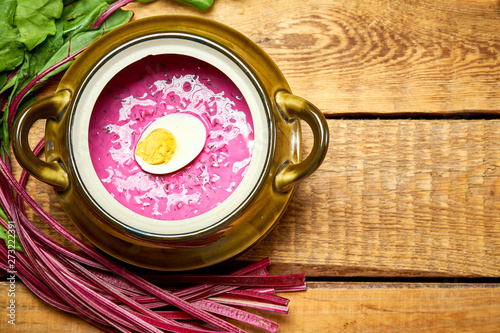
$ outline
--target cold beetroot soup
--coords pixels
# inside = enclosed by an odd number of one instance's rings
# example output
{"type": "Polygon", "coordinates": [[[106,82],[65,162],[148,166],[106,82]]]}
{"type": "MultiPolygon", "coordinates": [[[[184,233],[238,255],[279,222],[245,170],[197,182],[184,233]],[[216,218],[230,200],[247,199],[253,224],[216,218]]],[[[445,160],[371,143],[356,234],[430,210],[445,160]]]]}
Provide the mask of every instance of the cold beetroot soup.
{"type": "MultiPolygon", "coordinates": [[[[201,60],[185,55],[167,54],[146,57],[128,66],[115,75],[105,87],[97,99],[90,119],[88,140],[91,160],[97,176],[106,190],[123,206],[145,217],[161,220],[180,220],[194,217],[209,211],[227,199],[243,179],[252,156],[254,141],[254,131],[252,117],[247,103],[234,83],[223,73],[215,67],[201,60]],[[184,167],[171,173],[155,174],[144,171],[136,160],[135,151],[142,133],[158,119],[173,114],[185,114],[196,118],[202,122],[206,131],[204,145],[200,153],[184,167]]],[[[185,128],[182,143],[189,148],[190,143],[184,138],[197,137],[185,128]]],[[[182,122],[177,126],[183,131],[182,122]]]]}

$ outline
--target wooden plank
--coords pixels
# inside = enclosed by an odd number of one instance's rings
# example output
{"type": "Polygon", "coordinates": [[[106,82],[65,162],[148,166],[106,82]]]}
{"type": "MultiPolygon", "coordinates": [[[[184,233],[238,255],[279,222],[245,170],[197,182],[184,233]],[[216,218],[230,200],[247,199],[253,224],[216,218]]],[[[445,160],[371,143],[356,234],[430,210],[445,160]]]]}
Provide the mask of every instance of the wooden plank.
{"type": "MultiPolygon", "coordinates": [[[[276,262],[289,264],[292,270],[303,264],[303,271],[311,275],[420,276],[500,276],[500,145],[500,121],[477,120],[473,121],[405,120],[331,120],[329,124],[331,132],[330,150],[321,168],[308,179],[299,184],[295,196],[284,217],[273,231],[261,244],[245,255],[249,260],[269,255],[276,262]]],[[[307,138],[305,145],[311,147],[311,138],[307,138]]]]}
{"type": "MultiPolygon", "coordinates": [[[[453,277],[468,276],[498,277],[500,273],[500,139],[500,120],[330,120],[331,140],[330,150],[322,166],[309,178],[298,185],[296,193],[285,215],[268,237],[241,258],[251,260],[271,257],[275,272],[304,272],[311,276],[449,276],[453,277]]],[[[41,206],[74,233],[79,233],[67,219],[50,187],[32,179],[28,185],[28,190],[41,206]]],[[[312,145],[312,135],[304,126],[304,149],[306,153],[312,145]]],[[[52,237],[61,238],[30,213],[30,218],[38,223],[41,229],[52,237]]],[[[42,135],[42,126],[33,129],[32,142],[36,142],[42,135]]]]}
{"type": "MultiPolygon", "coordinates": [[[[290,313],[286,315],[254,310],[249,311],[259,314],[280,324],[279,332],[399,332],[497,332],[500,325],[500,285],[466,285],[445,283],[432,285],[428,284],[390,284],[310,283],[308,291],[302,292],[281,294],[290,299],[290,313]]],[[[0,329],[12,332],[44,332],[48,331],[69,332],[94,332],[98,331],[83,320],[53,308],[34,296],[25,286],[20,283],[16,285],[15,308],[16,326],[9,325],[5,313],[5,305],[12,299],[7,296],[8,284],[3,281],[0,285],[0,329]]],[[[237,323],[249,332],[265,332],[237,323]]]]}
{"type": "Polygon", "coordinates": [[[355,0],[276,1],[254,0],[250,2],[233,1],[217,3],[207,12],[201,12],[171,1],[158,1],[151,3],[134,3],[129,6],[139,18],[161,14],[184,14],[204,16],[224,23],[242,32],[260,45],[278,64],[295,93],[311,101],[327,114],[366,112],[387,114],[392,113],[452,113],[462,110],[469,112],[493,112],[500,109],[500,13],[497,0],[459,0],[443,1],[435,0],[409,1],[355,0]]]}
{"type": "Polygon", "coordinates": [[[499,325],[500,304],[499,299],[499,288],[472,288],[447,285],[436,287],[417,284],[400,284],[370,286],[365,284],[347,287],[337,284],[324,284],[320,286],[313,286],[306,292],[287,295],[291,300],[291,311],[286,317],[273,315],[268,318],[275,318],[281,325],[281,332],[402,332],[497,332],[499,325]]]}
{"type": "Polygon", "coordinates": [[[15,283],[15,296],[9,296],[10,285],[5,281],[0,283],[0,306],[1,310],[0,331],[7,332],[97,332],[101,331],[89,324],[79,317],[61,311],[49,305],[36,296],[25,286],[20,282],[15,283]],[[14,300],[14,313],[15,317],[11,318],[7,315],[11,313],[7,307],[11,305],[11,300],[14,300]],[[9,323],[13,318],[15,325],[9,323]]]}
{"type": "MultiPolygon", "coordinates": [[[[241,258],[250,260],[271,256],[273,273],[306,272],[308,276],[325,276],[498,277],[500,270],[500,175],[499,120],[397,120],[330,120],[332,147],[323,166],[310,178],[300,184],[287,212],[274,231],[261,243],[241,258]]],[[[437,117],[464,111],[470,115],[497,114],[500,103],[500,13],[497,0],[422,0],[418,1],[346,0],[276,1],[253,0],[217,2],[210,11],[201,12],[173,1],[129,4],[137,18],[161,14],[187,14],[208,17],[229,25],[247,35],[267,51],[282,70],[294,93],[308,99],[330,116],[369,114],[417,116],[421,114],[437,117]]],[[[498,285],[420,284],[381,284],[311,283],[308,291],[284,295],[291,298],[290,315],[265,315],[281,323],[281,332],[381,332],[401,331],[410,332],[498,332],[500,313],[500,290],[498,285]]],[[[0,331],[64,331],[93,332],[97,331],[82,320],[51,308],[35,297],[20,283],[16,284],[16,327],[9,326],[4,312],[10,299],[6,281],[0,284],[0,331]]],[[[27,188],[40,204],[73,233],[79,233],[67,219],[49,186],[32,180],[27,188]]],[[[30,218],[52,237],[66,242],[30,213],[30,218]]],[[[308,132],[304,143],[306,150],[313,144],[308,132]]],[[[33,142],[43,134],[39,127],[34,130],[33,142]]]]}
{"type": "MultiPolygon", "coordinates": [[[[329,120],[332,145],[329,154],[320,170],[300,185],[287,213],[278,226],[266,240],[243,257],[252,260],[271,255],[277,271],[294,271],[298,269],[318,276],[339,275],[394,276],[498,276],[500,264],[499,253],[499,147],[499,124],[497,120],[400,120],[329,120]]],[[[390,5],[374,0],[364,2],[326,1],[293,4],[278,0],[271,5],[275,11],[271,15],[263,1],[258,0],[246,7],[238,2],[228,3],[203,13],[170,1],[130,5],[138,18],[155,14],[180,13],[206,16],[228,24],[247,34],[269,52],[289,78],[294,91],[309,98],[329,114],[337,112],[421,112],[442,114],[457,109],[473,109],[495,110],[499,90],[487,90],[499,82],[495,55],[497,23],[491,20],[499,14],[491,9],[492,1],[455,1],[444,3],[437,1],[423,1],[411,4],[411,10],[394,11],[405,3],[393,1],[390,5]],[[364,31],[368,28],[355,28],[354,21],[361,26],[373,18],[375,7],[381,7],[377,17],[386,17],[390,11],[394,16],[369,26],[375,30],[390,24],[401,28],[403,22],[412,23],[397,33],[419,36],[416,40],[423,41],[409,50],[392,41],[391,47],[422,55],[407,61],[382,61],[363,66],[360,59],[372,50],[361,48],[370,38],[352,39],[352,62],[339,62],[334,44],[306,45],[305,40],[341,36],[333,27],[350,24],[344,31],[364,31]],[[455,31],[453,45],[464,47],[466,37],[471,48],[476,47],[484,52],[466,52],[445,67],[440,57],[433,60],[432,53],[424,52],[431,44],[444,45],[445,31],[455,31]],[[318,75],[313,83],[305,79],[312,70],[310,59],[303,55],[318,54],[318,75]],[[357,81],[358,88],[346,91],[339,86],[357,81]],[[464,32],[474,22],[474,41],[464,32]],[[375,80],[375,73],[385,72],[390,79],[375,80]],[[490,43],[491,54],[487,58],[483,47],[490,43]],[[395,89],[406,84],[420,89],[395,89]],[[438,33],[430,34],[430,29],[439,25],[438,33]],[[445,93],[440,90],[446,85],[454,86],[445,93]],[[336,72],[347,67],[350,74],[336,72]],[[415,27],[418,13],[422,22],[415,27]],[[473,95],[463,92],[468,86],[473,95]],[[459,21],[451,18],[455,15],[462,17],[459,21]],[[319,85],[332,91],[319,90],[319,85]],[[460,97],[450,105],[451,98],[460,97]],[[366,94],[377,98],[365,98],[366,94]]],[[[74,233],[79,233],[67,220],[49,186],[31,180],[28,188],[39,203],[74,233]]],[[[373,48],[387,40],[385,35],[371,41],[373,48]]],[[[305,135],[305,150],[312,145],[310,134],[305,135]]],[[[41,224],[41,228],[54,237],[58,235],[41,224]]],[[[43,131],[35,129],[33,144],[43,131]]],[[[459,48],[449,54],[462,54],[459,48]]]]}

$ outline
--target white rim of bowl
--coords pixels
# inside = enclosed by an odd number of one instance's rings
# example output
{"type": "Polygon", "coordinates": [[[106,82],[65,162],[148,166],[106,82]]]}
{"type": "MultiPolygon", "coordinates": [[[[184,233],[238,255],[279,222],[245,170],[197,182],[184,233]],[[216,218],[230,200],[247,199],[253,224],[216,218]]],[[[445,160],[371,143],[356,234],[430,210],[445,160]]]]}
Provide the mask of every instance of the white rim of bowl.
{"type": "Polygon", "coordinates": [[[195,39],[168,36],[144,39],[129,45],[107,59],[86,83],[76,103],[71,125],[70,142],[74,165],[84,187],[95,203],[108,215],[124,227],[142,235],[146,234],[162,237],[196,234],[219,224],[245,202],[252,194],[261,177],[266,165],[270,147],[270,132],[269,121],[261,95],[255,85],[242,68],[224,53],[195,39]],[[105,188],[92,167],[77,167],[92,165],[88,142],[89,124],[96,100],[107,83],[121,70],[131,64],[147,56],[164,54],[174,54],[190,56],[213,65],[226,75],[239,88],[249,107],[254,126],[254,144],[252,157],[246,173],[241,182],[230,196],[218,206],[205,213],[191,218],[180,220],[161,220],[145,217],[121,205],[105,188]]]}

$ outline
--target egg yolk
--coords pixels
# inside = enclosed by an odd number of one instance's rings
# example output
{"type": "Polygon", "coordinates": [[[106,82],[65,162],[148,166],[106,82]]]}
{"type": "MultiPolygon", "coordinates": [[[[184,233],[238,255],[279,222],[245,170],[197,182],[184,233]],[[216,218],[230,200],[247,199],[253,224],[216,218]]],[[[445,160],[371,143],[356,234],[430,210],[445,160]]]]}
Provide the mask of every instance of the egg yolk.
{"type": "Polygon", "coordinates": [[[155,165],[169,162],[175,152],[177,144],[174,135],[169,131],[165,129],[155,129],[144,139],[138,143],[136,150],[136,154],[148,164],[155,165]]]}

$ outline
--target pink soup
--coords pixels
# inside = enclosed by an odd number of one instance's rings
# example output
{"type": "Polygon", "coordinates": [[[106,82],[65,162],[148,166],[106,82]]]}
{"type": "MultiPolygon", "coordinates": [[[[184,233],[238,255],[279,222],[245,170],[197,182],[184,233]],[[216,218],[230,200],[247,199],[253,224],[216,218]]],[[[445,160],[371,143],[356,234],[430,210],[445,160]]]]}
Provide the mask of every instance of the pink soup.
{"type": "Polygon", "coordinates": [[[253,124],[249,108],[240,91],[228,77],[216,68],[200,60],[182,55],[158,55],[144,58],[121,71],[106,85],[96,102],[89,125],[89,143],[91,159],[98,177],[108,192],[122,205],[143,216],[161,220],[181,220],[202,214],[212,209],[227,199],[240,183],[251,160],[254,138],[253,124]],[[135,160],[134,154],[137,143],[142,133],[155,119],[171,113],[186,113],[198,117],[206,126],[207,138],[204,149],[195,159],[181,170],[169,174],[155,175],[144,172],[135,160]]]}

